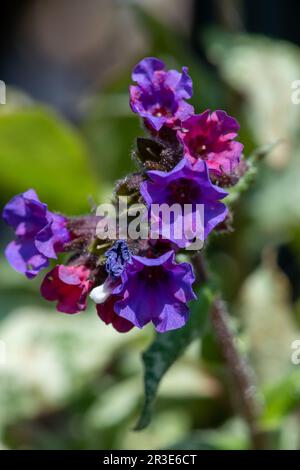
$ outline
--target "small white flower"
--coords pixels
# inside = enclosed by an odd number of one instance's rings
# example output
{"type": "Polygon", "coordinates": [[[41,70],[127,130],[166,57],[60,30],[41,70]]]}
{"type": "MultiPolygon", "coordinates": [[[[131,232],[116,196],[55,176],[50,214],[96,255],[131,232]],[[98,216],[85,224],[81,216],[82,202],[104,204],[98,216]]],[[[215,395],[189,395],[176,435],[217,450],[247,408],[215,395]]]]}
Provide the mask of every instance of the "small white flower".
{"type": "Polygon", "coordinates": [[[97,304],[101,304],[105,302],[110,295],[111,293],[111,289],[108,282],[106,280],[102,285],[95,287],[90,293],[90,298],[97,304]]]}

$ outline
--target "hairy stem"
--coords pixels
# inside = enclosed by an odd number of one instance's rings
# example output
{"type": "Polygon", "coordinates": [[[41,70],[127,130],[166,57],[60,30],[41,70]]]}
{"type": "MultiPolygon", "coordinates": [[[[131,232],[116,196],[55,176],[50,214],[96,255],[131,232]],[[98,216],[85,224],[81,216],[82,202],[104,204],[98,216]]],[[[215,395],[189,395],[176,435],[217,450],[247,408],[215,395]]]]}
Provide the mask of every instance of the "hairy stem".
{"type": "MultiPolygon", "coordinates": [[[[223,356],[230,372],[233,387],[236,397],[238,408],[248,426],[253,449],[264,449],[266,446],[264,433],[260,429],[259,424],[259,420],[261,412],[261,403],[258,397],[253,372],[249,365],[241,354],[238,348],[232,331],[230,325],[230,320],[225,302],[223,302],[219,296],[214,300],[211,312],[211,321],[223,356]]],[[[209,274],[203,258],[201,254],[197,254],[193,259],[193,264],[195,271],[197,282],[205,282],[209,281],[209,274]]]]}

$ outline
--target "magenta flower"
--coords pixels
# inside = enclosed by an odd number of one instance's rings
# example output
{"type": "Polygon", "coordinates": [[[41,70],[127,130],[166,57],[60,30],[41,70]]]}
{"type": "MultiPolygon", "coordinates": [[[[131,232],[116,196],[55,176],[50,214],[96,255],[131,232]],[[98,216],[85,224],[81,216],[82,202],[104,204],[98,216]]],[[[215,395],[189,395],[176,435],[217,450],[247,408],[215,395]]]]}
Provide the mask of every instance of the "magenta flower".
{"type": "Polygon", "coordinates": [[[189,314],[188,302],[196,297],[192,289],[193,284],[195,279],[191,265],[188,263],[177,264],[174,260],[174,253],[170,251],[157,258],[149,258],[137,256],[132,256],[132,263],[128,263],[121,277],[121,283],[113,289],[113,294],[121,298],[114,303],[114,310],[117,315],[127,320],[139,328],[143,327],[151,321],[154,325],[156,330],[161,333],[182,327],[187,321],[189,314]]]}
{"type": "Polygon", "coordinates": [[[186,120],[182,125],[182,130],[177,133],[184,146],[184,150],[187,157],[194,164],[198,159],[205,160],[210,171],[218,175],[226,174],[230,175],[239,163],[243,149],[243,145],[235,140],[239,129],[239,125],[235,119],[227,115],[226,112],[219,110],[211,113],[210,109],[199,115],[195,115],[186,120]]]}
{"type": "Polygon", "coordinates": [[[57,301],[57,310],[64,313],[73,314],[85,310],[87,301],[87,296],[92,287],[92,283],[89,279],[90,275],[90,270],[84,266],[70,266],[58,265],[46,275],[41,285],[41,294],[46,300],[53,301],[57,301]]]}
{"type": "Polygon", "coordinates": [[[41,270],[49,265],[49,258],[57,259],[57,253],[63,251],[64,246],[70,239],[70,235],[66,227],[66,218],[60,215],[49,212],[46,205],[40,201],[35,191],[31,189],[12,198],[10,202],[5,205],[2,215],[5,222],[14,229],[17,238],[8,245],[5,252],[8,261],[15,270],[24,274],[29,278],[35,277],[41,270]]]}
{"type": "Polygon", "coordinates": [[[165,70],[165,64],[160,60],[150,57],[144,59],[136,65],[133,71],[132,76],[133,81],[138,84],[135,86],[130,86],[130,105],[132,110],[143,118],[158,132],[164,124],[172,128],[178,122],[185,120],[194,112],[194,107],[184,100],[191,98],[192,94],[192,81],[188,73],[187,67],[182,67],[182,74],[175,70],[165,70]]]}
{"type": "Polygon", "coordinates": [[[175,204],[181,209],[179,214],[175,212],[173,217],[166,220],[159,214],[160,219],[159,234],[166,236],[166,223],[168,225],[170,240],[180,247],[186,247],[192,242],[194,238],[204,241],[213,229],[226,218],[228,211],[227,207],[219,200],[225,197],[228,193],[219,187],[212,184],[210,180],[206,163],[203,161],[199,161],[193,166],[186,158],[183,158],[171,172],[153,171],[148,171],[147,174],[151,180],[141,183],[140,191],[149,209],[151,216],[151,222],[153,222],[153,205],[156,204],[160,206],[165,203],[170,207],[175,204]],[[199,215],[202,208],[202,217],[199,215]],[[175,236],[179,233],[182,237],[175,236]]]}

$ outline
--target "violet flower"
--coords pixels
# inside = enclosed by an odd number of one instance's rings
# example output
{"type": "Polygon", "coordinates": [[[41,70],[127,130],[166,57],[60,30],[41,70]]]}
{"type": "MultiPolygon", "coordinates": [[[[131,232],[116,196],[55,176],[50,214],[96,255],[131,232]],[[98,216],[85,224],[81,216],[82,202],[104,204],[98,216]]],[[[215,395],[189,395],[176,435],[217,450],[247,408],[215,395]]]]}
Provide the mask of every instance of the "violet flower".
{"type": "Polygon", "coordinates": [[[85,310],[87,303],[87,296],[92,287],[92,283],[89,279],[90,275],[90,270],[84,266],[70,266],[58,265],[46,275],[41,285],[41,293],[44,298],[49,301],[57,301],[57,310],[64,313],[73,314],[85,310]]]}
{"type": "Polygon", "coordinates": [[[132,263],[128,263],[121,277],[121,282],[113,289],[112,294],[119,296],[122,300],[117,300],[114,304],[114,310],[116,314],[132,323],[139,328],[142,328],[151,321],[154,325],[156,330],[161,333],[182,327],[187,322],[189,314],[188,302],[196,297],[192,289],[193,284],[195,279],[191,265],[187,263],[176,264],[175,259],[174,252],[170,251],[157,258],[151,258],[136,256],[132,256],[132,263]]]}
{"type": "Polygon", "coordinates": [[[151,222],[153,222],[153,204],[161,205],[166,203],[169,207],[176,203],[181,210],[179,214],[175,213],[173,217],[168,220],[162,219],[159,228],[159,234],[165,236],[167,227],[169,231],[170,240],[180,247],[187,247],[195,238],[204,241],[213,229],[226,218],[228,211],[227,207],[219,200],[225,197],[228,193],[219,187],[212,184],[210,180],[206,163],[203,161],[198,161],[194,166],[186,159],[182,159],[173,170],[169,172],[157,171],[147,171],[150,180],[141,183],[140,191],[149,209],[151,216],[151,222]],[[182,238],[177,238],[178,228],[182,238]],[[199,213],[200,208],[203,209],[201,216],[199,213]]]}

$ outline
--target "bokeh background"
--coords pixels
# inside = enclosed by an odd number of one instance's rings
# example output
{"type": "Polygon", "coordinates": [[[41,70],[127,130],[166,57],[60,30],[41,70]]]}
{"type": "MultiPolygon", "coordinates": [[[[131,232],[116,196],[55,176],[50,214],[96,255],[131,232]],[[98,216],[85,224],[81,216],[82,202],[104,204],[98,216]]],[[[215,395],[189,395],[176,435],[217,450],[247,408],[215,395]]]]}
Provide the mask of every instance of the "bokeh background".
{"type": "MultiPolygon", "coordinates": [[[[50,208],[71,215],[90,211],[92,203],[108,200],[115,180],[134,168],[130,156],[135,137],[143,133],[137,117],[131,113],[128,104],[128,88],[132,66],[144,56],[158,56],[174,69],[187,64],[194,82],[193,103],[199,113],[206,109],[223,109],[239,119],[241,125],[240,140],[244,143],[246,157],[257,148],[278,143],[261,164],[254,183],[235,206],[232,234],[212,238],[207,248],[211,268],[216,273],[229,306],[240,347],[252,361],[264,406],[263,426],[267,429],[274,449],[300,448],[300,365],[291,364],[292,342],[300,337],[300,106],[291,103],[292,81],[300,79],[300,39],[297,1],[287,0],[118,0],[2,0],[1,5],[0,58],[0,77],[7,85],[7,104],[0,106],[0,207],[15,194],[33,187],[50,208]]],[[[41,299],[39,293],[40,279],[28,281],[11,269],[3,256],[3,248],[13,234],[0,222],[0,339],[6,346],[6,360],[0,363],[0,449],[140,449],[185,448],[244,449],[250,446],[245,424],[236,413],[229,392],[227,372],[211,332],[207,330],[200,341],[194,342],[166,374],[160,386],[153,419],[149,427],[139,433],[133,430],[141,408],[143,393],[143,371],[141,355],[153,338],[152,328],[123,335],[100,323],[92,304],[87,312],[76,316],[63,315],[41,299]]]]}

